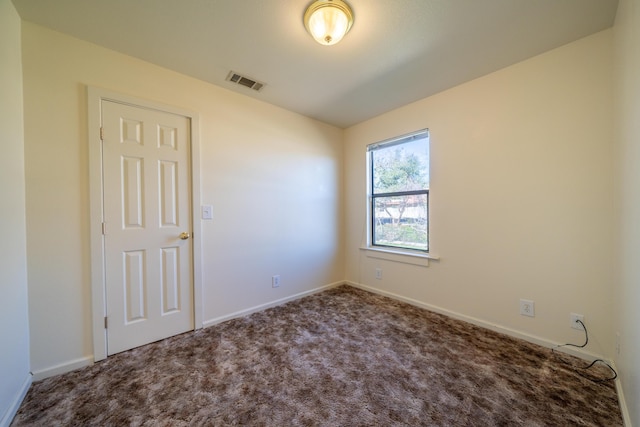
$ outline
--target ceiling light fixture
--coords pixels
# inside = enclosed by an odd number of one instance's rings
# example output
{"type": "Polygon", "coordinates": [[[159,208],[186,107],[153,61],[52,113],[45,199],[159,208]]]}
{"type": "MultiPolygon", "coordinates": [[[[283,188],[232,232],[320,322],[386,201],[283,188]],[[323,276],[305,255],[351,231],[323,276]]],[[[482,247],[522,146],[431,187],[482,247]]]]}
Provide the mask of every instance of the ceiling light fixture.
{"type": "Polygon", "coordinates": [[[306,29],[317,42],[323,45],[332,45],[338,43],[350,29],[353,23],[353,13],[348,4],[341,0],[316,0],[307,9],[304,15],[304,24],[306,29]]]}

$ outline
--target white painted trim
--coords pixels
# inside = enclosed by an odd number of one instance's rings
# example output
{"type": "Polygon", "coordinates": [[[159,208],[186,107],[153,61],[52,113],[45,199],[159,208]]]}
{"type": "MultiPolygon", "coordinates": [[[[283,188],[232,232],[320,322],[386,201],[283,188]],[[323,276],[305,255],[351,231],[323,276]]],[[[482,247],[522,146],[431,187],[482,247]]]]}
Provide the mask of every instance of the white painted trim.
{"type": "Polygon", "coordinates": [[[38,381],[54,376],[59,375],[79,369],[93,365],[93,356],[87,356],[85,357],[76,359],[63,363],[47,368],[33,372],[33,381],[38,381]]]}
{"type": "Polygon", "coordinates": [[[9,427],[30,387],[32,383],[32,376],[30,372],[25,379],[20,389],[19,389],[4,415],[0,421],[0,427],[9,427]]]}
{"type": "Polygon", "coordinates": [[[345,284],[345,281],[332,282],[333,283],[316,288],[266,303],[232,313],[205,321],[203,325],[205,328],[236,318],[242,317],[274,307],[314,294],[345,284]]]}
{"type": "Polygon", "coordinates": [[[201,329],[203,325],[204,300],[203,297],[203,281],[202,244],[203,238],[201,212],[202,199],[201,188],[200,149],[200,121],[199,114],[195,113],[191,113],[191,168],[192,210],[192,231],[194,236],[192,240],[193,285],[194,325],[195,329],[201,329]]]}
{"type": "Polygon", "coordinates": [[[99,138],[99,132],[101,124],[101,101],[109,101],[137,107],[147,108],[183,116],[189,119],[191,123],[190,133],[191,141],[191,186],[192,230],[196,237],[192,239],[193,259],[194,329],[200,329],[203,323],[202,258],[200,207],[201,200],[200,171],[199,114],[189,110],[153,101],[145,100],[95,87],[88,87],[87,93],[88,111],[89,175],[90,205],[90,222],[92,326],[94,361],[104,360],[107,356],[107,339],[104,321],[106,310],[104,248],[102,232],[103,206],[102,181],[103,177],[102,164],[102,145],[99,138]]]}
{"type": "MultiPolygon", "coordinates": [[[[381,295],[419,307],[437,313],[445,315],[452,318],[460,320],[497,332],[549,348],[553,348],[561,344],[533,335],[529,334],[469,316],[436,306],[414,299],[365,285],[350,281],[345,281],[346,284],[367,291],[381,295]]],[[[606,360],[603,356],[582,350],[566,347],[562,347],[555,350],[568,354],[590,361],[597,359],[601,359],[606,360]]]]}
{"type": "MultiPolygon", "coordinates": [[[[371,257],[376,257],[376,253],[389,254],[401,256],[412,257],[420,259],[435,260],[440,260],[440,257],[431,253],[427,253],[398,248],[398,249],[387,247],[364,246],[359,248],[360,250],[369,251],[372,253],[367,255],[371,257]]],[[[405,262],[406,263],[413,263],[411,262],[405,262]]]]}
{"type": "MultiPolygon", "coordinates": [[[[615,385],[619,403],[620,408],[623,420],[623,425],[627,427],[632,427],[632,424],[629,411],[624,394],[621,378],[619,374],[615,381],[615,385]]],[[[619,372],[614,362],[610,361],[609,363],[616,372],[619,372]]]]}
{"type": "Polygon", "coordinates": [[[406,252],[398,250],[386,249],[382,249],[371,247],[361,247],[360,250],[365,252],[367,257],[414,265],[429,267],[429,259],[438,260],[440,258],[426,254],[419,254],[412,252],[406,252]]]}
{"type": "Polygon", "coordinates": [[[99,136],[101,119],[101,102],[103,91],[88,87],[87,97],[88,101],[88,129],[87,142],[89,146],[89,165],[90,235],[91,282],[92,324],[94,359],[96,361],[106,358],[107,351],[106,346],[106,331],[103,326],[103,321],[106,311],[106,302],[104,286],[104,249],[101,229],[103,216],[102,171],[102,147],[99,136]]]}

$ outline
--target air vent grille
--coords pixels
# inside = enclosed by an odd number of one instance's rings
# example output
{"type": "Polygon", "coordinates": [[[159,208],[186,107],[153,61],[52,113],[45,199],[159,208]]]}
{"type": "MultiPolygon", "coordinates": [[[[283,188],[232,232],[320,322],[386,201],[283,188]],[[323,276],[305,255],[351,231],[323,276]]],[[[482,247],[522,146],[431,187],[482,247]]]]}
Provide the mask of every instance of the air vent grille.
{"type": "Polygon", "coordinates": [[[251,78],[240,74],[233,71],[230,71],[226,79],[226,80],[236,84],[241,85],[256,91],[259,91],[266,85],[251,78]]]}

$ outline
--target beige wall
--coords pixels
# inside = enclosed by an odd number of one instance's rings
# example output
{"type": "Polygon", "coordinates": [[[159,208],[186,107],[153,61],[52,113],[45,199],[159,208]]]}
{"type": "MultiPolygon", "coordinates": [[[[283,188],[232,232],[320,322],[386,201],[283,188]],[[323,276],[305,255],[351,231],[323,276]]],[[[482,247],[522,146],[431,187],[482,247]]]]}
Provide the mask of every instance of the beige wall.
{"type": "Polygon", "coordinates": [[[2,146],[2,154],[0,158],[0,246],[0,300],[2,304],[0,316],[0,426],[8,425],[30,383],[28,310],[27,303],[27,278],[26,255],[24,153],[22,76],[20,30],[21,24],[20,18],[9,0],[0,0],[0,139],[2,146]]]}
{"type": "Polygon", "coordinates": [[[615,65],[614,71],[615,91],[614,118],[616,190],[616,250],[615,254],[616,288],[615,294],[613,332],[620,334],[620,351],[614,354],[614,359],[617,365],[631,421],[636,426],[640,426],[640,310],[640,263],[637,258],[640,251],[640,138],[640,3],[636,0],[620,0],[614,29],[615,65]]]}
{"type": "Polygon", "coordinates": [[[583,343],[583,333],[570,328],[570,312],[583,313],[591,337],[587,352],[611,357],[614,344],[611,332],[612,150],[611,30],[607,30],[349,128],[345,134],[346,279],[353,282],[410,299],[488,326],[552,343],[583,343]],[[430,251],[442,258],[424,267],[370,258],[360,249],[365,231],[365,145],[423,128],[431,129],[430,251]],[[519,315],[519,298],[535,300],[535,319],[519,315]],[[383,268],[383,280],[374,279],[375,268],[383,268]]]}
{"type": "Polygon", "coordinates": [[[92,354],[89,237],[89,206],[86,86],[90,85],[194,111],[200,114],[201,203],[214,205],[214,220],[202,222],[203,302],[204,322],[338,281],[344,278],[341,245],[342,130],[338,129],[253,99],[29,23],[23,23],[27,235],[30,294],[32,365],[34,372],[46,374],[83,364],[92,354]],[[281,274],[281,288],[270,287],[273,274],[281,274]]]}

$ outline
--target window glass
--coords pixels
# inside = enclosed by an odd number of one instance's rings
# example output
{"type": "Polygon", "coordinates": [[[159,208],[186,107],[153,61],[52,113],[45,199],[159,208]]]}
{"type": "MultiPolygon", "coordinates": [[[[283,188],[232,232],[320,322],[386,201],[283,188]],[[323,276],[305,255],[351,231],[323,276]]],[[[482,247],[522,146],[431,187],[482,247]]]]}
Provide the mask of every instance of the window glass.
{"type": "Polygon", "coordinates": [[[429,143],[427,130],[415,133],[368,146],[370,161],[369,171],[370,175],[370,241],[372,246],[381,246],[425,251],[429,250],[429,143]]]}

